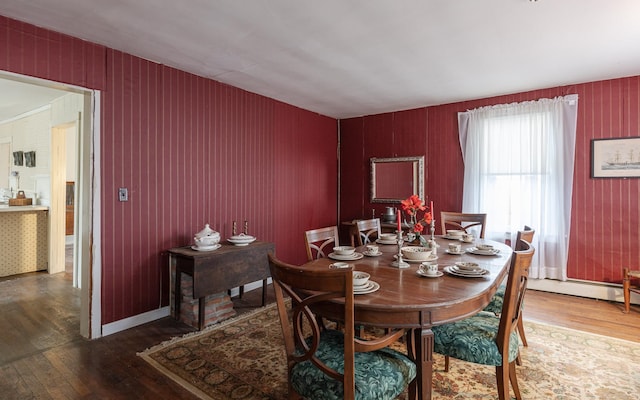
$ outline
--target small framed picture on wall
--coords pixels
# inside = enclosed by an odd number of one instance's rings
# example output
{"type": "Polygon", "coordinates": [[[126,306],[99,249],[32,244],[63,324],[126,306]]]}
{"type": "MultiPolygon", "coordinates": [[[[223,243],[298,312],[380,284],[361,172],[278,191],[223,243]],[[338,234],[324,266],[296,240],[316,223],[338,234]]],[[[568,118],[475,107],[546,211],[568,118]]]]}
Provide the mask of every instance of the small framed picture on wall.
{"type": "Polygon", "coordinates": [[[24,161],[23,156],[23,151],[14,151],[13,154],[14,162],[14,166],[23,166],[24,161]]]}
{"type": "Polygon", "coordinates": [[[592,139],[591,144],[591,178],[640,178],[640,137],[627,137],[625,138],[592,139]]]}

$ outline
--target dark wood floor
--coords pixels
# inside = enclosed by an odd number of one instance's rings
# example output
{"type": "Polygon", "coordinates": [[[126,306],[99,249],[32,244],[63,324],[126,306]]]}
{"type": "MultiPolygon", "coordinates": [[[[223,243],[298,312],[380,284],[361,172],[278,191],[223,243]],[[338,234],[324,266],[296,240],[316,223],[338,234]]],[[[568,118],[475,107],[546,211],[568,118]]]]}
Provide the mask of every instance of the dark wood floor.
{"type": "MultiPolygon", "coordinates": [[[[71,276],[67,273],[52,275],[36,273],[0,281],[0,399],[195,399],[192,395],[157,372],[138,357],[136,353],[170,338],[191,332],[192,328],[168,318],[160,320],[92,341],[80,337],[78,316],[79,296],[77,289],[71,288],[71,276]]],[[[524,318],[640,342],[640,307],[635,307],[631,314],[622,314],[622,304],[534,291],[528,291],[524,318]]],[[[250,311],[260,303],[260,289],[246,293],[242,300],[234,299],[234,306],[239,313],[250,311]]],[[[269,300],[273,302],[273,293],[270,289],[269,300]]]]}

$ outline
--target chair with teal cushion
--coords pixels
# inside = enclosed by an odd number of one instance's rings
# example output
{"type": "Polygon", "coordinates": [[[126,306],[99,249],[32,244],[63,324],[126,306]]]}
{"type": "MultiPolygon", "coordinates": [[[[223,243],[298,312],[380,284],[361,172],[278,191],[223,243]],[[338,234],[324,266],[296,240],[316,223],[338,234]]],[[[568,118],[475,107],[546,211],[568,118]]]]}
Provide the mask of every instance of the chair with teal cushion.
{"type": "MultiPolygon", "coordinates": [[[[520,250],[513,251],[505,291],[505,300],[499,319],[488,313],[479,313],[471,317],[452,323],[433,327],[434,341],[434,352],[466,361],[481,364],[495,366],[499,400],[509,399],[509,381],[517,399],[521,399],[516,373],[516,362],[519,352],[518,348],[519,344],[518,337],[516,330],[521,314],[521,307],[526,290],[529,269],[534,250],[528,242],[522,240],[517,245],[520,250]]],[[[445,360],[445,369],[448,370],[448,364],[445,360]]]]}
{"type": "MultiPolygon", "coordinates": [[[[496,292],[487,306],[483,311],[490,312],[498,316],[502,310],[506,285],[501,285],[496,292]]],[[[525,225],[523,230],[517,232],[515,250],[519,250],[518,247],[521,239],[529,243],[532,243],[535,232],[531,227],[525,225]]],[[[523,325],[523,319],[520,317],[517,330],[524,346],[528,346],[523,325]]]]}
{"type": "Polygon", "coordinates": [[[405,335],[404,330],[397,329],[371,340],[365,340],[355,336],[352,268],[339,269],[314,270],[286,264],[269,254],[269,263],[284,340],[288,375],[289,399],[369,399],[373,400],[394,399],[409,387],[409,398],[416,398],[416,365],[408,356],[387,347],[405,335]],[[343,331],[326,328],[319,324],[315,312],[330,304],[340,304],[339,308],[343,331]],[[287,307],[286,296],[291,297],[291,306],[287,307]]]}

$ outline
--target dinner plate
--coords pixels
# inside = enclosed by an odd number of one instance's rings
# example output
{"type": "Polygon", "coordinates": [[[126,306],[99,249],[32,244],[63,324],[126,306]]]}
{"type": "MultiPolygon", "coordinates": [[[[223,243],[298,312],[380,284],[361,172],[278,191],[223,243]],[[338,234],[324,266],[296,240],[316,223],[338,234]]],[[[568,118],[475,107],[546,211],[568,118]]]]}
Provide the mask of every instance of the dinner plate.
{"type": "Polygon", "coordinates": [[[440,277],[444,275],[445,274],[441,271],[439,271],[435,274],[429,274],[419,269],[417,270],[417,274],[424,277],[431,278],[440,277]]]}
{"type": "Polygon", "coordinates": [[[445,268],[444,266],[444,271],[452,275],[460,277],[471,278],[483,277],[484,275],[488,274],[489,271],[484,270],[486,271],[486,272],[482,274],[474,273],[473,274],[465,273],[460,270],[459,270],[453,266],[446,266],[445,268]]]}
{"type": "Polygon", "coordinates": [[[467,249],[466,250],[466,251],[472,254],[476,255],[480,255],[491,256],[496,255],[500,253],[500,249],[496,249],[485,251],[486,250],[481,250],[475,247],[471,247],[467,249]]]}
{"type": "Polygon", "coordinates": [[[397,244],[397,240],[389,240],[377,239],[376,242],[380,244],[387,245],[393,245],[397,244]]]}
{"type": "Polygon", "coordinates": [[[365,294],[372,293],[378,290],[379,290],[380,286],[378,283],[373,281],[369,280],[366,285],[365,284],[362,288],[358,287],[358,288],[354,287],[354,294],[365,294]]]}
{"type": "Polygon", "coordinates": [[[328,257],[336,260],[349,261],[358,260],[362,258],[363,258],[363,254],[358,252],[354,252],[353,254],[349,255],[339,255],[332,252],[328,256],[328,257]]]}
{"type": "Polygon", "coordinates": [[[465,254],[465,251],[455,252],[451,251],[448,249],[446,249],[445,252],[452,255],[461,255],[465,254]]]}
{"type": "MultiPolygon", "coordinates": [[[[416,263],[429,262],[434,261],[438,259],[438,256],[436,255],[430,255],[427,259],[421,260],[417,260],[409,259],[405,257],[402,258],[402,260],[410,263],[416,263]]],[[[394,255],[394,259],[397,259],[397,255],[394,255]]]]}
{"type": "Polygon", "coordinates": [[[191,249],[198,251],[212,251],[217,249],[221,247],[221,244],[215,244],[217,245],[209,246],[199,246],[201,247],[195,246],[191,246],[191,249]]]}
{"type": "Polygon", "coordinates": [[[380,252],[375,253],[371,253],[371,252],[366,251],[361,254],[364,254],[366,256],[372,257],[376,257],[382,255],[383,253],[379,251],[380,252]]]}

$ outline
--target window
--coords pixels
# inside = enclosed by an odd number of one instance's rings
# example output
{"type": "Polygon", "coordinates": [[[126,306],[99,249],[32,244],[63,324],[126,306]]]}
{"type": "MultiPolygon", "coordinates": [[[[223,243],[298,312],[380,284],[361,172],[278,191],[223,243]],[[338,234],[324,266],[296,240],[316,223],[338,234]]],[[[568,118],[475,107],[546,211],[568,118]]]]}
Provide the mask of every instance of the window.
{"type": "Polygon", "coordinates": [[[459,114],[460,140],[465,166],[463,202],[462,212],[488,213],[485,237],[495,240],[514,239],[516,231],[528,225],[537,230],[534,242],[536,253],[532,267],[531,276],[535,278],[550,278],[566,280],[566,267],[570,219],[577,108],[577,95],[560,98],[480,108],[459,114]]]}

